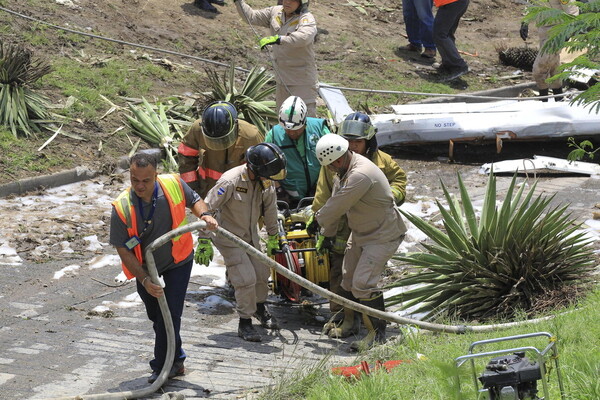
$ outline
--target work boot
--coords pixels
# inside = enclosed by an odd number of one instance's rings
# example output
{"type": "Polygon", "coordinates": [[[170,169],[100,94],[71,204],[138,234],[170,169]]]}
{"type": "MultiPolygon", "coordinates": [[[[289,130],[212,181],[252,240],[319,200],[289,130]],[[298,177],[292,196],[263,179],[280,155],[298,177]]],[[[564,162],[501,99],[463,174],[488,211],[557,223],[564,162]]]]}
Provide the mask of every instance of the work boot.
{"type": "MultiPolygon", "coordinates": [[[[549,92],[549,89],[539,89],[539,96],[548,96],[549,92]]],[[[546,98],[542,98],[544,99],[539,99],[543,102],[548,102],[548,99],[546,98]]]]}
{"type": "MultiPolygon", "coordinates": [[[[346,313],[354,312],[353,310],[342,307],[343,312],[343,317],[339,320],[339,312],[332,315],[327,323],[323,325],[322,334],[329,334],[331,330],[341,328],[342,325],[344,325],[344,320],[346,320],[346,313]]],[[[359,301],[354,297],[350,291],[343,290],[340,286],[338,294],[344,298],[355,302],[359,301]]],[[[350,335],[340,336],[339,332],[329,337],[346,337],[350,335]]],[[[351,325],[349,321],[345,326],[347,331],[351,325]]],[[[360,328],[360,323],[357,327],[360,328]]]]}
{"type": "MultiPolygon", "coordinates": [[[[180,376],[185,374],[185,369],[183,361],[176,361],[172,366],[168,376],[169,379],[173,378],[177,376],[180,376]]],[[[148,379],[148,383],[153,383],[157,380],[160,373],[160,371],[154,371],[148,379]]]]}
{"type": "Polygon", "coordinates": [[[329,329],[327,333],[329,337],[334,338],[343,338],[358,334],[360,329],[360,314],[349,308],[344,308],[344,316],[343,320],[341,324],[336,324],[329,329]]]}
{"type": "Polygon", "coordinates": [[[240,318],[238,328],[238,336],[242,338],[243,340],[253,342],[261,342],[261,338],[260,336],[252,324],[252,320],[250,319],[240,318]]]}
{"type": "MultiPolygon", "coordinates": [[[[368,331],[367,335],[362,340],[353,342],[350,347],[352,351],[363,351],[371,348],[376,344],[381,344],[385,343],[385,332],[387,323],[385,320],[373,317],[363,313],[363,321],[368,331]]],[[[385,307],[383,295],[380,291],[375,296],[368,299],[359,299],[360,303],[365,306],[381,311],[385,311],[385,307]]]]}
{"type": "Polygon", "coordinates": [[[194,0],[194,5],[202,10],[210,12],[216,13],[219,11],[211,4],[210,4],[208,0],[194,0]]]}
{"type": "Polygon", "coordinates": [[[405,51],[421,53],[422,49],[422,47],[409,43],[409,44],[402,46],[398,47],[398,50],[401,51],[405,51]]]}
{"type": "Polygon", "coordinates": [[[421,57],[432,59],[435,58],[436,54],[436,50],[433,48],[425,48],[425,50],[421,53],[421,57]]]}
{"type": "MultiPolygon", "coordinates": [[[[554,95],[559,95],[563,93],[563,89],[561,88],[555,88],[557,89],[552,89],[553,96],[554,95]]],[[[563,100],[564,98],[564,96],[554,97],[555,102],[559,102],[563,100]]]]}
{"type": "Polygon", "coordinates": [[[254,315],[259,321],[262,327],[269,329],[275,330],[279,329],[277,321],[273,315],[270,312],[264,303],[257,303],[257,310],[254,315]]]}

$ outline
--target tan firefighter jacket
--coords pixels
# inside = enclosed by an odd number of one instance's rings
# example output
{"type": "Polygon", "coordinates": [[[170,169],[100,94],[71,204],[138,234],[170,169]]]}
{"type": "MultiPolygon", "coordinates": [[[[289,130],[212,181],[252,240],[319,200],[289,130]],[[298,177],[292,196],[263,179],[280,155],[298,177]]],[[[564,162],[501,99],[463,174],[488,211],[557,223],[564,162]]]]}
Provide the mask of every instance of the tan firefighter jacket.
{"type": "Polygon", "coordinates": [[[351,153],[351,159],[347,172],[340,178],[336,177],[331,196],[315,215],[315,217],[322,228],[325,236],[331,237],[336,236],[338,221],[343,215],[347,216],[349,228],[352,232],[352,242],[359,246],[370,244],[379,244],[396,240],[407,231],[399,211],[395,206],[391,188],[384,173],[373,163],[366,158],[356,153],[351,153]]]}
{"type": "Polygon", "coordinates": [[[235,1],[238,12],[244,21],[248,21],[252,25],[270,28],[271,35],[280,35],[280,44],[271,45],[276,70],[275,77],[277,82],[282,82],[288,85],[299,85],[316,86],[318,82],[317,70],[314,49],[314,42],[317,32],[316,20],[310,12],[304,11],[285,21],[283,6],[274,6],[255,11],[242,0],[235,1]]]}
{"type": "Polygon", "coordinates": [[[248,148],[261,142],[259,131],[254,125],[242,120],[238,120],[238,139],[232,146],[224,150],[211,150],[206,146],[201,127],[201,120],[196,120],[185,136],[178,149],[179,157],[178,156],[179,172],[182,179],[203,198],[225,171],[245,163],[245,153],[248,148]]]}

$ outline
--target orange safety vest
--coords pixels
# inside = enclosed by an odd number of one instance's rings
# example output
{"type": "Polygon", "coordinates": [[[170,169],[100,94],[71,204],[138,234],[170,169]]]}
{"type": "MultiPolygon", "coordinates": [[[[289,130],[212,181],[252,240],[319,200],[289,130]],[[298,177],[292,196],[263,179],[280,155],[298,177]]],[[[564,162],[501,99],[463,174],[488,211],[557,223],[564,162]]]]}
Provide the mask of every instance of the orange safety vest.
{"type": "MultiPolygon", "coordinates": [[[[163,191],[168,202],[172,218],[172,230],[187,224],[185,195],[178,175],[174,174],[164,174],[158,176],[158,181],[163,191]]],[[[131,188],[128,188],[120,194],[112,204],[121,220],[126,224],[129,237],[138,236],[136,213],[130,197],[131,188]]],[[[179,263],[187,258],[193,249],[193,239],[190,231],[171,239],[172,245],[172,256],[175,263],[179,263]]],[[[137,245],[133,250],[138,261],[142,264],[143,258],[141,245],[137,245]]],[[[135,277],[126,267],[122,262],[122,268],[128,280],[135,277]]]]}
{"type": "Polygon", "coordinates": [[[439,8],[440,7],[457,1],[459,0],[433,0],[435,6],[439,8]]]}

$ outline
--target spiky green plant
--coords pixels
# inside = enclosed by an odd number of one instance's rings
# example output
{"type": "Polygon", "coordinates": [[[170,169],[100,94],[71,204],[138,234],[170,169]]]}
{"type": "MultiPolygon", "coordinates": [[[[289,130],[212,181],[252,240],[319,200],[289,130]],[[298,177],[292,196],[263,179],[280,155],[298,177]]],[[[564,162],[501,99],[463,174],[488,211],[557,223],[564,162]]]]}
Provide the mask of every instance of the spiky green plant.
{"type": "Polygon", "coordinates": [[[142,97],[142,106],[138,106],[131,103],[128,104],[132,116],[127,115],[126,117],[130,126],[135,134],[147,142],[158,147],[164,148],[166,155],[164,166],[167,172],[174,172],[178,170],[178,165],[176,159],[178,145],[184,135],[181,126],[184,125],[190,126],[192,122],[180,113],[176,114],[185,119],[169,119],[167,116],[168,108],[159,101],[155,107],[142,97]]]}
{"type": "Polygon", "coordinates": [[[492,172],[489,179],[483,206],[479,220],[460,175],[458,179],[460,194],[460,205],[451,195],[442,181],[442,186],[448,205],[447,209],[437,200],[437,204],[443,218],[444,232],[416,216],[403,211],[404,216],[429,237],[433,243],[422,243],[427,251],[394,257],[410,266],[418,268],[419,272],[393,283],[389,287],[404,287],[416,285],[405,292],[389,298],[386,305],[403,303],[403,308],[416,307],[418,313],[426,313],[426,319],[445,314],[464,319],[510,318],[523,311],[531,311],[539,297],[555,290],[586,281],[595,265],[594,255],[584,234],[566,211],[568,205],[549,207],[553,196],[533,196],[536,184],[524,195],[525,184],[515,191],[516,175],[512,180],[505,199],[499,208],[496,204],[496,180],[492,172]]]}
{"type": "Polygon", "coordinates": [[[221,79],[215,70],[207,69],[206,71],[212,91],[206,95],[210,101],[227,101],[232,103],[236,108],[240,117],[246,121],[256,126],[262,136],[261,141],[272,124],[277,122],[277,113],[274,109],[276,101],[264,100],[269,96],[273,94],[275,90],[275,86],[271,85],[265,88],[266,84],[274,78],[263,68],[254,67],[248,74],[241,90],[238,90],[235,86],[235,68],[232,63],[230,67],[225,73],[221,79]]]}
{"type": "Polygon", "coordinates": [[[16,138],[20,133],[28,137],[34,136],[41,131],[39,124],[49,121],[50,114],[47,109],[47,101],[45,97],[31,89],[31,85],[43,76],[49,73],[51,69],[49,65],[42,61],[33,57],[32,53],[20,45],[5,43],[0,40],[0,124],[10,130],[16,138]]]}

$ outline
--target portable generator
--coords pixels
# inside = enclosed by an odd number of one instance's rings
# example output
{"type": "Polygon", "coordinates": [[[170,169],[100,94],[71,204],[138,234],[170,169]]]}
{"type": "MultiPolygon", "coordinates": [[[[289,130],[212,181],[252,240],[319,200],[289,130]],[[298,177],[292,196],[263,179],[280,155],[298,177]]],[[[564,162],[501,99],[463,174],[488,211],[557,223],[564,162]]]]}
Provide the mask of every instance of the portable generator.
{"type": "Polygon", "coordinates": [[[552,376],[556,377],[562,400],[566,400],[558,359],[558,352],[556,344],[556,337],[546,331],[491,339],[473,342],[469,347],[469,354],[455,358],[456,372],[456,381],[459,398],[464,398],[461,388],[459,368],[469,360],[471,368],[471,377],[476,391],[477,399],[500,400],[550,400],[548,385],[552,376]],[[476,347],[509,341],[526,340],[540,342],[539,338],[547,338],[545,346],[540,349],[531,345],[484,352],[475,352],[476,347]],[[476,370],[475,359],[485,358],[489,360],[483,372],[478,375],[476,370]],[[538,380],[542,385],[543,397],[538,397],[538,380]],[[534,355],[531,359],[525,355],[534,355]]]}
{"type": "Polygon", "coordinates": [[[496,357],[491,359],[486,366],[485,370],[478,379],[482,383],[483,387],[488,390],[489,400],[523,400],[527,399],[536,400],[538,391],[536,382],[542,378],[540,367],[536,361],[532,362],[525,356],[525,352],[516,352],[511,355],[496,357]]]}

